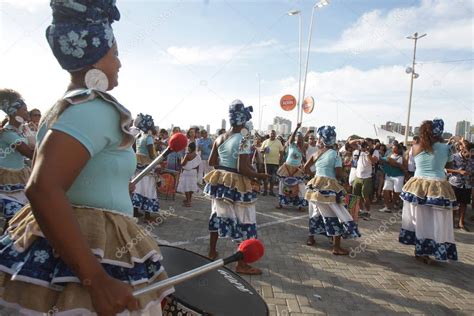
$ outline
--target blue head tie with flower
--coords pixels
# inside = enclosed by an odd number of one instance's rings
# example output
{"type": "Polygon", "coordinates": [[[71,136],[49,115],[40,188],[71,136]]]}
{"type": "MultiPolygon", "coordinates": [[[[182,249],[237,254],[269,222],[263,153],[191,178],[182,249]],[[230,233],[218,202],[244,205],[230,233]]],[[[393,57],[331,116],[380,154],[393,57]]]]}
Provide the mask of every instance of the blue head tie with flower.
{"type": "Polygon", "coordinates": [[[26,105],[23,99],[18,99],[12,102],[6,99],[4,99],[1,104],[1,110],[5,112],[8,116],[15,115],[15,114],[20,108],[26,105]]]}
{"type": "Polygon", "coordinates": [[[444,131],[444,121],[441,119],[433,119],[432,122],[432,131],[435,136],[441,137],[444,131]]]}
{"type": "Polygon", "coordinates": [[[151,115],[143,114],[141,113],[137,115],[137,117],[134,123],[135,127],[146,133],[154,127],[154,121],[151,115]]]}
{"type": "Polygon", "coordinates": [[[317,133],[322,140],[322,141],[326,146],[330,146],[335,144],[336,142],[336,136],[335,127],[331,126],[322,126],[318,128],[317,133]]]}
{"type": "Polygon", "coordinates": [[[244,106],[243,102],[237,99],[233,101],[229,107],[229,117],[230,125],[233,126],[239,125],[238,126],[244,125],[249,121],[250,121],[252,117],[251,112],[253,112],[253,108],[252,106],[246,107],[244,106]]]}
{"type": "Polygon", "coordinates": [[[115,21],[120,19],[120,14],[115,4],[115,0],[51,0],[50,6],[53,12],[53,19],[52,24],[46,29],[46,37],[55,57],[56,57],[62,68],[69,71],[77,71],[94,64],[104,57],[113,45],[115,40],[111,25],[115,21]]]}

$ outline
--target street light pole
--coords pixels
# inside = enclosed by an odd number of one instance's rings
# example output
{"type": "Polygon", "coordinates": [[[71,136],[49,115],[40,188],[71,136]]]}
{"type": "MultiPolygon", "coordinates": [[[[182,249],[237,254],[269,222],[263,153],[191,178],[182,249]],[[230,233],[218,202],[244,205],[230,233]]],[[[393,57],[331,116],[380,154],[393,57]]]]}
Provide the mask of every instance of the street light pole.
{"type": "MultiPolygon", "coordinates": [[[[304,100],[305,96],[307,78],[307,74],[309,65],[309,59],[311,44],[313,25],[314,17],[314,13],[316,8],[321,8],[329,4],[330,3],[326,0],[322,0],[317,3],[317,4],[313,6],[309,30],[308,39],[308,44],[306,60],[305,71],[303,87],[302,94],[302,98],[300,99],[304,100]]],[[[298,111],[299,113],[298,119],[298,123],[302,121],[302,107],[301,105],[301,109],[299,105],[298,111]]]]}
{"type": "Polygon", "coordinates": [[[257,73],[258,87],[258,99],[259,117],[259,124],[258,128],[260,132],[261,128],[261,124],[262,120],[261,115],[262,115],[261,110],[261,80],[260,75],[261,74],[257,73]]]}
{"type": "Polygon", "coordinates": [[[299,10],[292,10],[288,12],[289,17],[290,16],[294,16],[298,15],[299,21],[299,62],[298,89],[297,110],[297,119],[296,123],[300,122],[299,121],[299,115],[302,103],[301,98],[301,87],[302,65],[302,22],[301,11],[299,10]]]}
{"type": "Polygon", "coordinates": [[[413,89],[413,85],[414,79],[418,78],[419,75],[415,72],[416,56],[417,41],[421,38],[426,36],[427,34],[426,33],[418,37],[418,33],[414,33],[413,37],[412,35],[406,38],[414,40],[414,48],[412,65],[411,69],[407,69],[407,70],[411,75],[410,85],[409,100],[408,104],[407,121],[405,129],[405,141],[404,143],[407,147],[409,132],[410,121],[411,109],[412,97],[413,89]]]}

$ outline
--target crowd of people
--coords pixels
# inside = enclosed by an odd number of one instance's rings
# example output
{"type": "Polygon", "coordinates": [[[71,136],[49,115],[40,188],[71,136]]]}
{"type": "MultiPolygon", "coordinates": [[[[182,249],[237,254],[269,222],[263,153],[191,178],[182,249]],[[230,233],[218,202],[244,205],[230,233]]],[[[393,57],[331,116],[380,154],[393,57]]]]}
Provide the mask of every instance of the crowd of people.
{"type": "MultiPolygon", "coordinates": [[[[120,17],[114,1],[103,0],[73,6],[63,1],[52,1],[53,21],[47,30],[48,42],[57,61],[70,75],[66,93],[42,117],[37,109],[28,112],[26,103],[19,92],[9,89],[0,89],[0,106],[7,116],[0,129],[0,206],[6,225],[0,240],[0,304],[29,313],[47,313],[55,308],[73,314],[113,315],[125,311],[139,311],[144,315],[161,315],[162,301],[174,291],[172,286],[134,298],[131,291],[167,278],[159,246],[149,234],[142,234],[143,229],[134,217],[144,215],[147,221],[160,213],[158,172],[151,172],[135,185],[129,181],[168,148],[170,136],[182,131],[176,126],[170,131],[157,128],[151,115],[139,114],[133,121],[131,113],[108,92],[118,85],[118,72],[121,66],[117,44],[110,25],[120,17]],[[116,256],[116,249],[125,247],[134,236],[141,236],[140,241],[121,256],[116,256]],[[81,53],[66,45],[68,40],[74,42],[80,34],[81,53]]],[[[348,251],[341,246],[341,239],[360,237],[358,218],[370,220],[373,203],[383,202],[382,213],[402,209],[402,219],[399,242],[415,246],[414,257],[424,262],[457,260],[458,256],[454,237],[454,227],[468,231],[465,222],[467,206],[472,203],[474,167],[471,144],[463,139],[442,140],[444,121],[437,119],[424,121],[412,144],[393,143],[385,145],[376,139],[353,137],[338,143],[335,127],[326,124],[302,134],[300,122],[288,137],[270,131],[267,136],[254,133],[248,128],[253,109],[237,99],[229,105],[230,130],[222,130],[213,138],[204,130],[190,128],[186,133],[188,143],[185,150],[168,154],[162,168],[179,173],[177,188],[184,195],[183,207],[192,207],[193,194],[201,193],[210,198],[208,227],[210,239],[208,256],[212,261],[218,257],[217,245],[219,238],[229,237],[238,242],[257,237],[256,201],[259,196],[274,200],[275,207],[280,209],[292,207],[308,213],[308,247],[315,244],[317,235],[331,237],[333,255],[347,255],[348,251]]],[[[237,273],[255,275],[263,273],[260,269],[239,260],[235,269],[237,273]]]]}

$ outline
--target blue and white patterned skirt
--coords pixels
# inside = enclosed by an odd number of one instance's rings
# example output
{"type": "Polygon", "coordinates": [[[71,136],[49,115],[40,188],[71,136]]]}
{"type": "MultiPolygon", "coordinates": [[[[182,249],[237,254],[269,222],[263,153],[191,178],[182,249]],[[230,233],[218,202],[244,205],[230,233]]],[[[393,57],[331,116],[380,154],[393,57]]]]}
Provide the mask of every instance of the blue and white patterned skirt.
{"type": "Polygon", "coordinates": [[[404,201],[402,217],[402,225],[399,236],[399,242],[408,245],[415,245],[415,254],[418,256],[432,256],[438,261],[449,261],[447,260],[457,261],[458,256],[454,236],[452,211],[446,209],[425,205],[416,204],[404,201]]]}
{"type": "Polygon", "coordinates": [[[0,168],[0,216],[2,216],[8,220],[14,216],[22,207],[28,203],[27,199],[24,192],[27,181],[31,170],[27,167],[19,170],[0,168]]]}
{"type": "MultiPolygon", "coordinates": [[[[52,313],[56,315],[92,315],[94,311],[89,294],[75,274],[54,250],[42,234],[29,206],[20,211],[10,222],[16,225],[0,238],[0,305],[11,307],[29,315],[52,313]]],[[[112,212],[89,208],[79,208],[74,207],[73,211],[85,240],[104,269],[109,275],[137,289],[167,278],[164,268],[159,262],[162,258],[158,246],[152,237],[135,223],[133,218],[112,212]]],[[[161,299],[173,292],[173,287],[146,295],[139,298],[143,315],[161,315],[161,299]]],[[[120,315],[130,315],[129,311],[120,315]]]]}
{"type": "MultiPolygon", "coordinates": [[[[158,213],[160,210],[157,188],[157,179],[154,173],[150,173],[142,178],[135,186],[135,190],[131,195],[133,207],[143,212],[152,213],[158,213]]],[[[146,166],[138,165],[136,175],[138,175],[146,166]]]]}
{"type": "Polygon", "coordinates": [[[256,194],[253,190],[249,179],[239,174],[234,172],[216,169],[208,173],[204,178],[207,184],[204,189],[204,193],[211,198],[212,204],[212,210],[209,222],[209,231],[218,233],[220,237],[229,237],[236,241],[240,241],[257,237],[256,212],[255,206],[256,200],[256,194]]]}
{"type": "Polygon", "coordinates": [[[345,239],[351,239],[360,237],[361,235],[358,229],[358,225],[354,221],[352,217],[344,206],[343,204],[333,203],[324,203],[313,201],[309,201],[309,235],[313,236],[317,234],[329,236],[340,236],[345,239]]]}

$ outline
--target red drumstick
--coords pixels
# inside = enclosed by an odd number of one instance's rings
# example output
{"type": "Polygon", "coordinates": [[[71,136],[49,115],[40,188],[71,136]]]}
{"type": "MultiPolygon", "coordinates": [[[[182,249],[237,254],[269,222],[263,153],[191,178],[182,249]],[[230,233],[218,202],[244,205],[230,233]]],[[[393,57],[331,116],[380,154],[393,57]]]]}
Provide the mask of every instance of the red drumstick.
{"type": "Polygon", "coordinates": [[[180,133],[176,133],[170,137],[169,143],[168,147],[132,180],[132,185],[137,183],[160,163],[172,152],[177,152],[181,151],[185,149],[187,145],[187,138],[184,134],[180,133]]]}
{"type": "Polygon", "coordinates": [[[241,243],[236,253],[224,259],[220,259],[212,262],[205,265],[172,277],[141,289],[134,291],[133,294],[136,297],[142,294],[155,290],[159,290],[163,288],[173,286],[212,270],[214,270],[230,263],[241,260],[247,263],[251,263],[260,259],[264,254],[264,247],[261,241],[254,239],[250,239],[241,243]]]}

